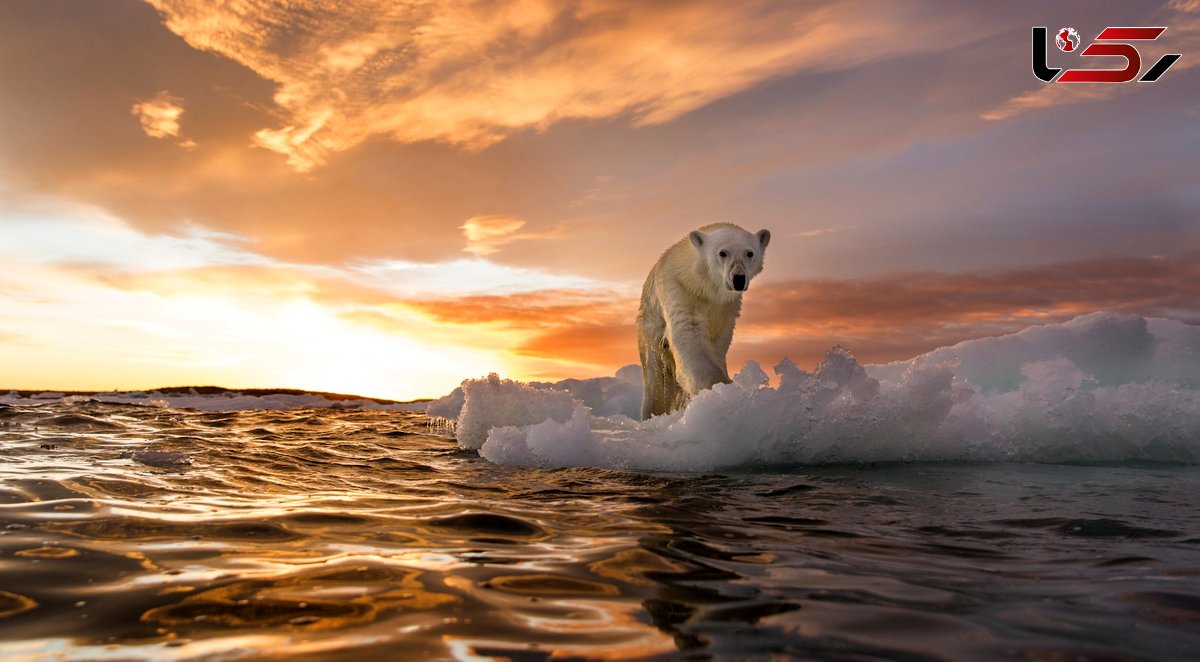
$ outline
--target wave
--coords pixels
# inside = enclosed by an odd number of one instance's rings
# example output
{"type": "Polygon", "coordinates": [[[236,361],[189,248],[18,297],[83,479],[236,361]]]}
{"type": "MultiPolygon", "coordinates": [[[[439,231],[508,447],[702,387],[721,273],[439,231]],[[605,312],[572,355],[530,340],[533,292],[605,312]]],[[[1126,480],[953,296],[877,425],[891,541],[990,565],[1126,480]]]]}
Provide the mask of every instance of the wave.
{"type": "Polygon", "coordinates": [[[585,466],[676,471],[810,464],[930,461],[1006,461],[1084,463],[1147,461],[1197,463],[1200,459],[1200,328],[1177,321],[1095,312],[1064,323],[1031,327],[1011,335],[968,341],[893,364],[862,366],[845,348],[832,348],[814,372],[805,372],[786,359],[775,366],[776,387],[757,363],[748,363],[730,384],[720,384],[695,396],[685,409],[638,423],[628,416],[641,398],[636,366],[624,368],[616,377],[545,384],[526,384],[493,376],[464,382],[461,388],[428,406],[428,414],[456,421],[458,443],[497,464],[546,467],[585,466]]]}

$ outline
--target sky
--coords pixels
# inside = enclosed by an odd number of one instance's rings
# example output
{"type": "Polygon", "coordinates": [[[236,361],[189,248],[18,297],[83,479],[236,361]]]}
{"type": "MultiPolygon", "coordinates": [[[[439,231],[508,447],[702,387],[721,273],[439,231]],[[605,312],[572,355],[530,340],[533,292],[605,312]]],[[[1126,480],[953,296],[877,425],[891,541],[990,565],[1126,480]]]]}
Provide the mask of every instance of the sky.
{"type": "MultiPolygon", "coordinates": [[[[722,221],[773,232],[764,271],[747,294],[728,362],[734,370],[750,358],[770,367],[784,357],[811,369],[830,346],[843,345],[865,362],[898,361],[943,345],[1104,310],[1200,321],[1200,0],[967,3],[958,2],[792,1],[306,0],[215,3],[196,0],[0,0],[0,388],[94,390],[198,384],[301,388],[404,399],[440,396],[463,380],[488,374],[544,380],[605,375],[637,360],[634,324],[642,280],[661,252],[695,227],[722,221]],[[1144,72],[1164,52],[1183,55],[1156,83],[1044,84],[1031,74],[1031,27],[1075,27],[1086,45],[1106,26],[1167,26],[1158,41],[1138,44],[1144,72]]],[[[1120,66],[1120,61],[1061,52],[1048,45],[1052,67],[1120,66]]]]}

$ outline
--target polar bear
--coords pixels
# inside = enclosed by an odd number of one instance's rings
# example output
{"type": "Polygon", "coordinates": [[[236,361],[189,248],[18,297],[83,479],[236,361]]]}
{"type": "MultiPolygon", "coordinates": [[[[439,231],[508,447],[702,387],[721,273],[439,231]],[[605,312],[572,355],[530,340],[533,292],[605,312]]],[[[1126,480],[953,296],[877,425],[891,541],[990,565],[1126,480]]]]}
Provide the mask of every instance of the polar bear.
{"type": "Polygon", "coordinates": [[[748,289],[750,280],[762,271],[764,253],[770,239],[770,232],[765,229],[753,234],[733,224],[717,223],[696,229],[665,251],[651,270],[644,284],[637,320],[639,349],[644,387],[641,414],[643,420],[683,407],[696,393],[719,382],[730,383],[726,363],[726,356],[741,307],[743,293],[748,289]]]}

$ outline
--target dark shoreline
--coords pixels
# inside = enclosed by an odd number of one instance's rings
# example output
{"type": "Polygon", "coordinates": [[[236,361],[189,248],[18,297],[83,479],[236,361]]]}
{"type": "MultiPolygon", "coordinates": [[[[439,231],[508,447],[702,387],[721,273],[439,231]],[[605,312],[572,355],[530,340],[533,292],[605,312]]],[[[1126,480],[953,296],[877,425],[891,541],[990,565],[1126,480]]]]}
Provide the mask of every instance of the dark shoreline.
{"type": "Polygon", "coordinates": [[[223,395],[229,393],[236,393],[248,396],[291,395],[313,395],[320,396],[332,401],[361,400],[369,401],[382,405],[419,403],[432,401],[432,398],[423,398],[407,401],[402,401],[349,394],[335,393],[286,388],[253,388],[239,389],[216,386],[176,386],[142,390],[94,390],[12,389],[0,388],[0,395],[16,394],[21,397],[28,398],[44,393],[60,393],[64,396],[82,396],[131,394],[136,393],[168,395],[180,394],[185,395],[223,395]]]}

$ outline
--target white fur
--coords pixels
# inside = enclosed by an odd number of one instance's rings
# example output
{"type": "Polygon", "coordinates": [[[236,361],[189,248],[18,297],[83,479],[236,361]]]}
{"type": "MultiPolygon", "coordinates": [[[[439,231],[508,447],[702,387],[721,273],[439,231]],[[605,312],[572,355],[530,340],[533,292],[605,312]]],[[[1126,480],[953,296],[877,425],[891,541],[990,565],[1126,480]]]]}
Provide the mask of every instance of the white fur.
{"type": "Polygon", "coordinates": [[[644,284],[637,322],[639,352],[641,360],[644,386],[641,417],[645,419],[683,407],[696,393],[719,382],[730,383],[726,362],[726,355],[732,340],[735,322],[740,313],[743,291],[763,268],[763,255],[771,237],[767,229],[752,234],[735,225],[719,223],[705,226],[685,237],[665,251],[651,270],[644,284]],[[745,286],[741,292],[733,289],[740,275],[745,286]]]}

